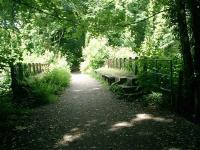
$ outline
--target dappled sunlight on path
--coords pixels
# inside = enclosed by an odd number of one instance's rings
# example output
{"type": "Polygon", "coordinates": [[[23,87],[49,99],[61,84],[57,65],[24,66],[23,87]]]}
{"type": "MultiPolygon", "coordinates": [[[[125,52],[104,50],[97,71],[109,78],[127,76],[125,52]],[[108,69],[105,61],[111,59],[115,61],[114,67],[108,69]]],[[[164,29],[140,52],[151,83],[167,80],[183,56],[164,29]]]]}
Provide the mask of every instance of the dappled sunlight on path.
{"type": "Polygon", "coordinates": [[[153,115],[149,114],[137,114],[136,117],[135,117],[128,122],[119,122],[113,125],[112,126],[109,130],[110,131],[116,131],[120,129],[131,127],[135,126],[133,125],[136,124],[138,122],[139,122],[147,120],[155,121],[160,122],[164,122],[169,123],[173,121],[173,119],[168,119],[161,117],[154,117],[153,115]]]}
{"type": "Polygon", "coordinates": [[[153,149],[198,149],[197,146],[200,142],[200,128],[169,112],[158,112],[144,109],[138,104],[134,102],[131,104],[119,99],[112,93],[103,87],[99,82],[87,75],[81,74],[73,74],[72,77],[71,85],[61,96],[59,103],[41,107],[37,109],[32,117],[28,121],[22,122],[21,127],[27,127],[22,130],[17,130],[15,133],[14,141],[12,141],[14,149],[24,150],[29,149],[37,150],[40,149],[52,149],[83,150],[97,149],[100,150],[110,150],[153,149]]]}

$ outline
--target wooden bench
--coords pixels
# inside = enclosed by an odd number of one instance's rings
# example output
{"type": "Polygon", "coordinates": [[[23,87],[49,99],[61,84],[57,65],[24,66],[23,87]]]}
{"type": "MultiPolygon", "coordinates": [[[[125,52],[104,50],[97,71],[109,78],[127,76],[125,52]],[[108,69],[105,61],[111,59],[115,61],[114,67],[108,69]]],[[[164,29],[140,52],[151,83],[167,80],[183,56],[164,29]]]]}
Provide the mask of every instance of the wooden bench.
{"type": "Polygon", "coordinates": [[[116,78],[114,76],[106,75],[102,75],[102,78],[110,84],[108,85],[110,85],[116,81],[116,78]]]}

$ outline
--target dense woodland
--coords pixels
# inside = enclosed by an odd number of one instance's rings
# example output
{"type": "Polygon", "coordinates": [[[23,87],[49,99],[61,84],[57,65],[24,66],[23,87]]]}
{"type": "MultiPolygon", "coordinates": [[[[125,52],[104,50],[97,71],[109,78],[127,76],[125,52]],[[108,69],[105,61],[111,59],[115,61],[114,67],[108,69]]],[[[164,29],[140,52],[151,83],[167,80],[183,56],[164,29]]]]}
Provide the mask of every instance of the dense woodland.
{"type": "MultiPolygon", "coordinates": [[[[0,69],[1,77],[0,86],[1,94],[0,107],[3,113],[3,109],[8,106],[5,97],[11,94],[10,90],[16,90],[11,79],[13,66],[19,63],[37,63],[48,64],[50,69],[50,74],[56,74],[59,76],[67,72],[69,75],[70,70],[78,70],[80,65],[81,70],[85,72],[102,67],[106,60],[113,58],[136,57],[140,59],[144,58],[159,59],[172,59],[174,68],[174,98],[179,101],[176,111],[187,116],[199,118],[200,112],[200,30],[200,0],[97,0],[53,0],[49,1],[43,0],[0,0],[0,69]],[[62,68],[56,71],[55,68],[62,68]]],[[[48,92],[40,83],[46,83],[57,75],[46,75],[36,79],[29,79],[21,83],[28,89],[38,89],[40,86],[40,91],[33,91],[38,96],[45,95],[46,99],[54,100],[53,95],[43,94],[45,93],[59,91],[60,87],[58,89],[50,87],[48,92]]],[[[62,76],[61,83],[61,87],[65,87],[69,81],[62,76]]]]}

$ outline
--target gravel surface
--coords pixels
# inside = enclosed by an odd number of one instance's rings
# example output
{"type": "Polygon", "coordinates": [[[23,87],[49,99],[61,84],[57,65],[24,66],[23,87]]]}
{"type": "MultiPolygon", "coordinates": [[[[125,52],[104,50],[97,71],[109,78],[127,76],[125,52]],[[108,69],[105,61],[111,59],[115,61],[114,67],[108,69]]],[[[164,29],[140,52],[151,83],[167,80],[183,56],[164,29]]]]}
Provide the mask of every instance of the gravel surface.
{"type": "Polygon", "coordinates": [[[143,108],[138,104],[133,102],[131,103],[118,99],[115,95],[102,86],[99,82],[87,75],[79,74],[73,74],[72,77],[71,86],[62,94],[58,103],[44,106],[36,109],[32,116],[22,121],[16,128],[14,134],[10,139],[10,143],[7,145],[7,149],[26,150],[50,150],[55,149],[60,150],[64,149],[69,150],[91,150],[95,149],[102,150],[141,150],[145,149],[154,150],[161,149],[165,150],[194,149],[200,149],[200,127],[189,122],[182,118],[177,116],[170,112],[158,111],[143,108]]]}

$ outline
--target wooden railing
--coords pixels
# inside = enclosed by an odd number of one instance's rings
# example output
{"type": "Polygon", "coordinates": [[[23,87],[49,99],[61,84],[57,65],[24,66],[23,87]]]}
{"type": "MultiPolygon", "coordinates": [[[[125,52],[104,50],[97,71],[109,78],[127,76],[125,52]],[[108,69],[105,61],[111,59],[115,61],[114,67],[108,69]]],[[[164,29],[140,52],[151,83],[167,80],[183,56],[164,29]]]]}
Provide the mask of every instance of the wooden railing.
{"type": "Polygon", "coordinates": [[[18,92],[23,92],[19,90],[21,90],[21,87],[20,82],[24,79],[30,76],[36,75],[48,70],[49,69],[49,65],[48,64],[32,63],[24,64],[26,63],[18,63],[16,64],[10,64],[11,83],[11,87],[13,92],[14,97],[15,97],[20,93],[18,92]]]}
{"type": "Polygon", "coordinates": [[[24,79],[24,78],[29,76],[38,74],[43,72],[47,70],[48,70],[49,66],[48,64],[34,63],[27,63],[29,64],[23,63],[18,63],[14,65],[11,65],[11,74],[13,74],[17,80],[21,80],[24,79]]]}
{"type": "Polygon", "coordinates": [[[108,59],[105,64],[109,67],[107,68],[112,68],[123,69],[133,72],[136,76],[138,73],[137,59],[129,58],[115,58],[113,59],[108,59]]]}

